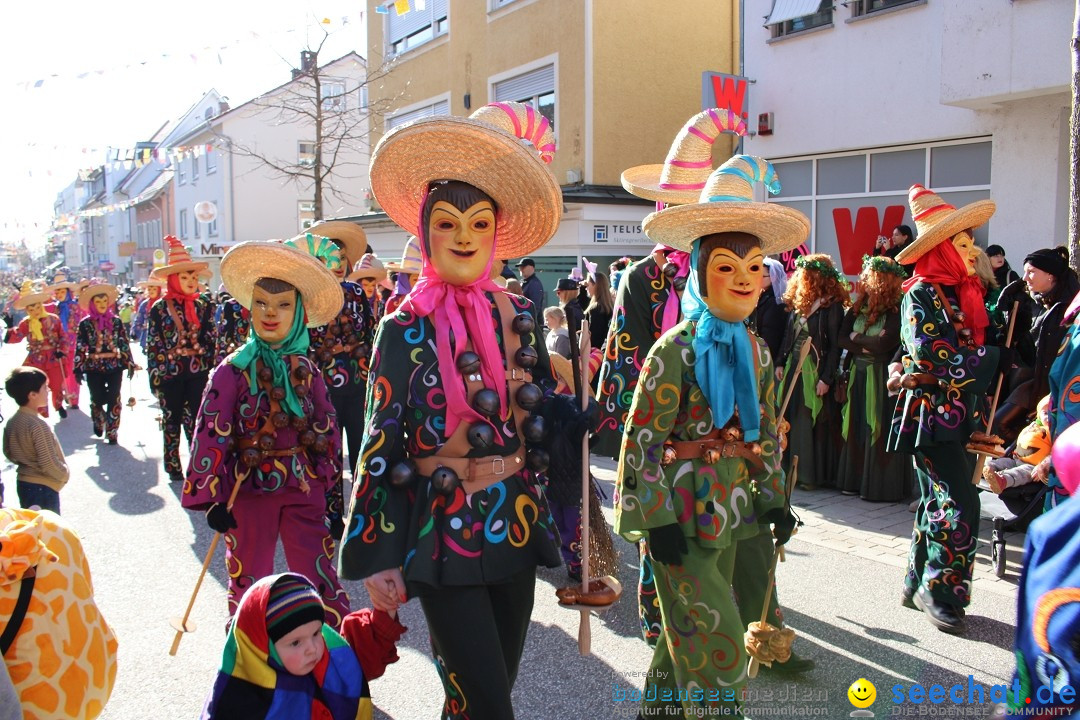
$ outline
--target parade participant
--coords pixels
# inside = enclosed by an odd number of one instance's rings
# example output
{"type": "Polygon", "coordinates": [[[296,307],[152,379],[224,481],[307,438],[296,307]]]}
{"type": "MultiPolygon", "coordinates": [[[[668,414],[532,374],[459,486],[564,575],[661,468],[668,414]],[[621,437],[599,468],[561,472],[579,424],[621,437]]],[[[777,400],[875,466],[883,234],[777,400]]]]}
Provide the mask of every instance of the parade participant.
{"type": "Polygon", "coordinates": [[[332,558],[342,525],[341,448],[334,412],[322,375],[307,356],[309,327],[324,325],[337,316],[343,300],[340,285],[321,260],[278,241],[252,241],[233,246],[221,261],[221,276],[227,289],[251,314],[253,331],[246,344],[216,368],[200,407],[182,500],[185,509],[206,512],[207,525],[225,535],[229,612],[234,613],[243,593],[257,581],[273,572],[276,543],[280,537],[289,569],[314,580],[326,608],[326,623],[338,629],[350,604],[338,581],[332,558]],[[230,511],[226,505],[235,483],[242,484],[230,511]]]}
{"type": "Polygon", "coordinates": [[[371,252],[364,230],[354,222],[342,220],[327,220],[316,223],[295,238],[302,238],[309,233],[313,235],[330,239],[340,249],[341,264],[331,269],[332,273],[338,278],[339,282],[344,282],[350,270],[360,261],[364,254],[371,252]]]}
{"type": "Polygon", "coordinates": [[[220,312],[220,316],[216,322],[218,334],[218,348],[216,357],[218,364],[228,356],[246,343],[250,332],[250,314],[227,292],[223,290],[219,294],[217,307],[220,312]]]}
{"type": "Polygon", "coordinates": [[[81,291],[79,301],[80,307],[87,316],[79,323],[74,360],[75,379],[81,384],[85,378],[91,395],[91,413],[94,436],[104,436],[109,444],[116,444],[122,409],[120,396],[123,371],[127,370],[129,378],[137,368],[131,353],[128,338],[120,318],[116,316],[114,307],[118,294],[117,287],[107,284],[90,284],[81,291]]]}
{"type": "Polygon", "coordinates": [[[341,248],[328,239],[309,233],[290,240],[289,244],[320,259],[339,280],[344,300],[339,312],[330,323],[312,327],[309,334],[309,356],[321,370],[335,411],[340,445],[346,438],[348,443],[348,467],[350,476],[354,476],[362,439],[369,361],[375,328],[375,324],[365,293],[360,285],[343,279],[344,261],[341,248]]]}
{"type": "Polygon", "coordinates": [[[393,614],[365,609],[347,614],[340,633],[323,623],[323,608],[318,594],[308,579],[290,572],[261,579],[245,592],[229,631],[218,675],[200,720],[306,720],[372,720],[373,709],[368,682],[383,675],[386,666],[398,660],[395,643],[406,630],[393,614]]]}
{"type": "Polygon", "coordinates": [[[794,377],[794,364],[798,362],[799,350],[808,337],[812,343],[812,349],[803,364],[786,418],[791,427],[784,467],[790,468],[792,456],[799,456],[799,485],[807,489],[834,487],[842,442],[840,408],[835,393],[840,367],[840,333],[846,306],[850,304],[848,284],[825,254],[812,254],[799,257],[783,298],[791,313],[782,356],[786,358],[785,377],[794,377]]]}
{"type": "Polygon", "coordinates": [[[442,718],[513,719],[511,694],[529,625],[537,566],[559,566],[558,535],[535,473],[545,468],[544,424],[528,412],[550,402],[574,402],[547,394],[554,388],[547,353],[528,300],[505,292],[489,279],[495,257],[519,257],[543,245],[557,230],[562,211],[560,187],[546,165],[554,153],[554,138],[545,118],[525,104],[497,103],[482,107],[468,118],[444,116],[424,118],[391,131],[380,141],[371,158],[371,183],[378,201],[395,223],[421,238],[422,274],[399,310],[383,318],[373,354],[365,440],[340,563],[343,578],[363,579],[376,608],[390,609],[418,595],[429,627],[434,658],[446,692],[442,718]],[[520,141],[521,130],[529,129],[530,146],[520,141]]]}
{"type": "Polygon", "coordinates": [[[913,485],[912,466],[909,456],[886,452],[885,448],[895,403],[889,396],[886,384],[889,364],[900,343],[900,303],[903,293],[900,285],[907,275],[902,267],[887,256],[864,257],[856,300],[843,319],[839,335],[839,345],[848,351],[847,397],[843,407],[841,432],[844,442],[840,456],[837,486],[844,494],[855,495],[872,502],[899,502],[909,497],[913,485]]]}
{"type": "Polygon", "coordinates": [[[387,269],[397,273],[393,293],[387,301],[384,310],[384,316],[391,315],[403,301],[417,281],[422,267],[421,253],[418,239],[414,236],[410,236],[403,250],[400,262],[387,262],[387,269]]]}
{"type": "Polygon", "coordinates": [[[352,272],[347,279],[351,282],[359,284],[362,288],[367,299],[374,323],[377,325],[383,314],[384,304],[379,289],[383,287],[393,289],[387,278],[387,271],[380,260],[373,253],[366,253],[355,265],[352,272]]]}
{"type": "Polygon", "coordinates": [[[64,274],[57,274],[54,279],[54,284],[47,287],[46,291],[53,295],[54,299],[53,307],[46,307],[46,311],[54,313],[60,320],[64,339],[64,356],[61,362],[64,375],[64,395],[70,409],[78,409],[81,388],[74,375],[74,354],[79,324],[85,312],[79,302],[79,294],[84,285],[80,283],[70,282],[64,274]]]}
{"type": "MultiPolygon", "coordinates": [[[[612,318],[603,350],[603,362],[597,384],[597,400],[600,406],[601,421],[591,451],[603,456],[618,459],[628,412],[644,358],[656,340],[680,320],[681,312],[679,294],[689,272],[689,262],[686,253],[657,245],[649,256],[624,268],[617,290],[612,318]]],[[[745,136],[746,124],[732,112],[710,109],[691,117],[676,136],[663,165],[635,166],[622,173],[622,187],[636,196],[666,205],[696,203],[712,168],[713,145],[723,131],[745,136]]],[[[640,547],[639,608],[643,638],[652,645],[661,633],[659,612],[647,551],[643,543],[640,547]]]]}
{"type": "Polygon", "coordinates": [[[149,310],[161,297],[165,284],[162,280],[150,279],[136,284],[143,291],[143,296],[138,303],[132,328],[133,338],[139,342],[141,348],[145,354],[147,334],[146,330],[149,310]]]}
{"type": "MultiPolygon", "coordinates": [[[[633,422],[626,427],[616,480],[615,531],[631,542],[646,538],[652,561],[663,626],[646,679],[642,714],[737,714],[745,683],[747,659],[743,645],[744,623],[731,591],[735,557],[742,552],[741,540],[768,533],[768,524],[774,522],[776,542],[786,543],[796,523],[787,506],[777,424],[777,385],[771,357],[764,342],[745,327],[744,320],[756,310],[765,255],[792,249],[807,239],[810,221],[799,212],[776,204],[753,202],[753,182],[762,182],[774,193],[780,190],[772,166],[763,159],[739,154],[711,174],[697,204],[670,207],[646,217],[642,227],[651,239],[689,254],[690,272],[682,303],[685,319],[661,336],[646,357],[630,409],[633,422]]],[[[768,577],[767,564],[756,571],[768,577]]]]}
{"type": "Polygon", "coordinates": [[[998,370],[1010,366],[1012,350],[983,345],[988,322],[979,279],[975,275],[972,230],[988,221],[996,208],[992,200],[980,200],[958,209],[919,184],[909,190],[909,202],[919,235],[895,259],[901,264],[915,264],[914,275],[903,283],[904,294],[900,314],[904,369],[888,442],[888,450],[913,456],[921,498],[917,509],[902,599],[904,606],[922,608],[932,625],[945,632],[958,633],[964,630],[964,610],[969,603],[980,516],[979,488],[971,483],[973,457],[964,448],[975,428],[986,423],[980,404],[998,370]]]}
{"type": "Polygon", "coordinates": [[[179,452],[181,426],[190,444],[194,431],[194,421],[216,352],[217,334],[213,321],[213,306],[198,295],[199,275],[209,275],[208,263],[193,262],[186,248],[173,236],[167,236],[168,264],[154,269],[153,277],[166,282],[164,297],[152,306],[148,313],[146,352],[150,387],[158,401],[163,413],[164,466],[171,482],[182,482],[183,476],[179,452]]]}
{"type": "MultiPolygon", "coordinates": [[[[27,316],[15,327],[11,315],[4,314],[6,328],[5,343],[17,343],[26,338],[28,352],[23,364],[42,370],[47,376],[53,407],[62,419],[68,416],[63,406],[64,392],[64,372],[62,363],[66,356],[64,336],[59,318],[55,315],[46,312],[43,303],[50,297],[45,290],[35,288],[31,281],[27,280],[23,283],[18,299],[13,303],[15,310],[25,310],[27,316]]],[[[48,417],[48,406],[40,412],[44,417],[48,417]]]]}

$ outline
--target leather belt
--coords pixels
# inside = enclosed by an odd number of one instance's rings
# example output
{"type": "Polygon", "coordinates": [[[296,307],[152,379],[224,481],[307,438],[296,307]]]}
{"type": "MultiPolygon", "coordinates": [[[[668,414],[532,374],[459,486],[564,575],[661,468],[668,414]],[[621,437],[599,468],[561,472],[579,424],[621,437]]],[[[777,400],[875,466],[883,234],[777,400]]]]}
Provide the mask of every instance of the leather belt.
{"type": "Polygon", "coordinates": [[[665,448],[669,447],[673,449],[678,460],[701,459],[707,450],[717,450],[722,458],[741,458],[750,462],[758,472],[764,471],[764,464],[760,454],[761,450],[758,444],[739,441],[725,441],[719,438],[690,441],[671,441],[665,444],[665,448]]]}
{"type": "Polygon", "coordinates": [[[110,359],[119,357],[121,355],[117,352],[111,352],[107,353],[93,353],[89,355],[89,358],[94,360],[103,359],[110,359]]]}
{"type": "Polygon", "coordinates": [[[514,454],[506,456],[490,456],[475,458],[445,457],[437,454],[413,459],[420,475],[429,477],[438,467],[446,467],[455,472],[461,481],[466,494],[471,494],[487,488],[519,472],[524,466],[525,448],[519,448],[514,454]]]}
{"type": "Polygon", "coordinates": [[[190,348],[185,348],[183,349],[175,349],[171,351],[174,355],[185,357],[196,356],[202,354],[190,348]]]}
{"type": "Polygon", "coordinates": [[[296,446],[288,448],[267,450],[269,451],[263,451],[265,456],[272,457],[289,457],[298,455],[305,451],[304,446],[296,446]]]}

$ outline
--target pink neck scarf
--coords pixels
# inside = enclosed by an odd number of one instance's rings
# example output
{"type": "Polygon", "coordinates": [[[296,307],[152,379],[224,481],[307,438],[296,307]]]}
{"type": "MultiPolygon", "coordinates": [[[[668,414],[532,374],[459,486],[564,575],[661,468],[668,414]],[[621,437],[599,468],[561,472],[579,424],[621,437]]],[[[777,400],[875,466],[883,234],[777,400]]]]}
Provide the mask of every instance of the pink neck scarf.
{"type": "Polygon", "coordinates": [[[89,306],[89,316],[94,322],[100,335],[107,335],[111,333],[113,328],[113,319],[115,315],[112,304],[109,305],[104,313],[98,312],[92,300],[89,306]]]}
{"type": "Polygon", "coordinates": [[[464,380],[456,362],[470,339],[481,360],[481,374],[485,387],[496,389],[500,399],[500,417],[506,416],[507,398],[504,365],[491,315],[490,302],[484,292],[499,293],[504,291],[489,278],[495,247],[481,278],[466,286],[450,285],[439,278],[428,257],[425,239],[421,236],[420,244],[423,261],[423,266],[419,279],[399,309],[412,312],[422,317],[434,314],[433,323],[436,335],[436,350],[447,404],[446,435],[450,438],[460,422],[490,422],[468,404],[464,380]]]}
{"type": "Polygon", "coordinates": [[[681,302],[679,296],[674,287],[674,279],[687,277],[690,270],[690,257],[688,252],[671,249],[664,245],[657,245],[652,252],[665,252],[667,262],[673,263],[678,269],[675,278],[669,280],[670,290],[666,301],[662,318],[661,333],[665,332],[673,327],[678,323],[681,309],[681,302]]]}

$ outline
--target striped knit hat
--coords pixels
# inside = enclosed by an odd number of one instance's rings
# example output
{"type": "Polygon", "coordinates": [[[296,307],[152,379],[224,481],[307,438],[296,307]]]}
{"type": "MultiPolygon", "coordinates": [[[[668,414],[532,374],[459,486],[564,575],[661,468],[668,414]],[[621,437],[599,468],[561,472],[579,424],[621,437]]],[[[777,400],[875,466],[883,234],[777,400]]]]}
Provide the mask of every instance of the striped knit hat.
{"type": "Polygon", "coordinates": [[[271,642],[276,642],[295,629],[313,620],[324,621],[324,607],[320,598],[313,585],[305,577],[285,572],[273,585],[268,596],[266,616],[267,632],[271,642]]]}

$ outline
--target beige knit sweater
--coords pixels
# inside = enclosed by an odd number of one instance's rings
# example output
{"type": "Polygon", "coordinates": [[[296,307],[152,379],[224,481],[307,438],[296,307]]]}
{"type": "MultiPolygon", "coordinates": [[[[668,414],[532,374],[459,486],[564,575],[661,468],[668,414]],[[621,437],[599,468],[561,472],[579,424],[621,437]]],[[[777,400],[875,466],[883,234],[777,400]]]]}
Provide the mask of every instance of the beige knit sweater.
{"type": "Polygon", "coordinates": [[[69,479],[69,468],[58,440],[48,424],[36,411],[23,406],[8,420],[3,432],[3,452],[8,459],[17,465],[16,480],[48,486],[59,492],[69,479]]]}

